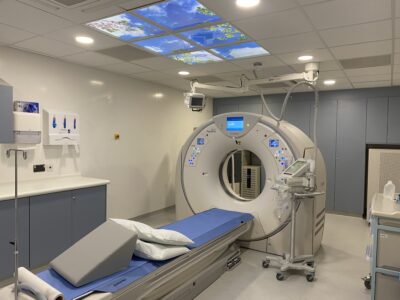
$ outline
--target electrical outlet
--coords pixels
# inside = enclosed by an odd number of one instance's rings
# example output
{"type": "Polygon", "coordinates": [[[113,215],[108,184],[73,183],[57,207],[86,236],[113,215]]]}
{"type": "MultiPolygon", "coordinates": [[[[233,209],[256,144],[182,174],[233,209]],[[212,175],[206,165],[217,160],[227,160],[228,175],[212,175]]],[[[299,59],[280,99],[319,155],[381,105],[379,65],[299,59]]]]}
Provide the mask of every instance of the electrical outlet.
{"type": "Polygon", "coordinates": [[[37,165],[33,165],[33,172],[36,173],[41,172],[45,172],[45,165],[43,164],[39,164],[37,165]]]}

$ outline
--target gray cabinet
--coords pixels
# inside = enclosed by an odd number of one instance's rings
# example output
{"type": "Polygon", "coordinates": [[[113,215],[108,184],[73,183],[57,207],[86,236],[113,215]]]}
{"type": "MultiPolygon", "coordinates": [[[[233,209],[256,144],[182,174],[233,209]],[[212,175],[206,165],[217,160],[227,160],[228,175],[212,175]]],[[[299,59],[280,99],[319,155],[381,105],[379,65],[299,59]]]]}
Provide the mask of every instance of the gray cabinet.
{"type": "Polygon", "coordinates": [[[387,140],[388,118],[388,97],[379,97],[377,98],[369,98],[367,101],[367,122],[366,143],[371,144],[386,144],[387,140]]]}
{"type": "Polygon", "coordinates": [[[72,243],[76,242],[103,223],[106,219],[106,186],[101,186],[99,187],[95,187],[77,190],[72,191],[72,243]]]}
{"type": "Polygon", "coordinates": [[[34,268],[45,265],[87,234],[106,221],[106,186],[94,187],[36,196],[30,198],[30,267],[34,268]]]}
{"type": "Polygon", "coordinates": [[[71,226],[72,222],[71,205],[71,191],[63,192],[31,197],[30,204],[30,265],[32,269],[46,264],[72,245],[72,233],[71,226]]]}
{"type": "Polygon", "coordinates": [[[400,109],[400,97],[391,97],[390,99],[389,97],[388,118],[388,143],[391,144],[400,144],[400,119],[399,115],[400,109]]]}
{"type": "Polygon", "coordinates": [[[363,211],[364,197],[365,155],[366,123],[366,100],[360,99],[349,98],[339,100],[338,105],[337,128],[336,159],[336,173],[335,196],[335,210],[341,212],[362,215],[363,211]]]}
{"type": "Polygon", "coordinates": [[[13,122],[13,91],[12,87],[8,86],[0,85],[0,144],[5,143],[14,143],[14,137],[13,130],[14,126],[13,122]]]}
{"type": "MultiPolygon", "coordinates": [[[[10,243],[14,241],[14,201],[12,200],[0,202],[0,281],[5,279],[11,277],[14,271],[14,246],[10,243]]],[[[19,266],[29,267],[29,198],[23,198],[18,200],[19,208],[19,248],[20,252],[19,259],[19,266]]]]}

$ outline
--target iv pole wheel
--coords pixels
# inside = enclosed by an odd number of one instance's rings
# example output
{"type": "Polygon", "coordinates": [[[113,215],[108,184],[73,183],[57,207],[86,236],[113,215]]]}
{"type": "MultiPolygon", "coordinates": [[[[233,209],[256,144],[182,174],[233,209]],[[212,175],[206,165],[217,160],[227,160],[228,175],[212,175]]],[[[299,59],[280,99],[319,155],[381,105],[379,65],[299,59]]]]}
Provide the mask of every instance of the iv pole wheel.
{"type": "Polygon", "coordinates": [[[262,267],[264,268],[268,268],[270,264],[270,260],[266,259],[267,260],[263,260],[262,263],[262,267]]]}
{"type": "Polygon", "coordinates": [[[281,272],[278,272],[276,275],[276,279],[279,281],[283,281],[285,278],[285,274],[281,272]]]}
{"type": "Polygon", "coordinates": [[[308,282],[313,282],[315,278],[315,274],[313,273],[309,273],[311,274],[307,274],[306,277],[306,278],[308,282]]]}

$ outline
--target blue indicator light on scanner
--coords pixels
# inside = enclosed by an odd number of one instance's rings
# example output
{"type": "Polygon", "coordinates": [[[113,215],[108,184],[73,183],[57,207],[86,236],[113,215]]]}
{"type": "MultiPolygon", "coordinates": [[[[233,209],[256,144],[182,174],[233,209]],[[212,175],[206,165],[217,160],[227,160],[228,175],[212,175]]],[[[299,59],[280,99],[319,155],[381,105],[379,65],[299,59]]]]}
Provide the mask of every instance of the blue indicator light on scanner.
{"type": "Polygon", "coordinates": [[[203,138],[197,138],[197,145],[204,145],[205,143],[205,139],[203,138]]]}
{"type": "Polygon", "coordinates": [[[279,146],[279,140],[275,139],[270,139],[269,142],[269,147],[274,148],[278,148],[279,146]]]}

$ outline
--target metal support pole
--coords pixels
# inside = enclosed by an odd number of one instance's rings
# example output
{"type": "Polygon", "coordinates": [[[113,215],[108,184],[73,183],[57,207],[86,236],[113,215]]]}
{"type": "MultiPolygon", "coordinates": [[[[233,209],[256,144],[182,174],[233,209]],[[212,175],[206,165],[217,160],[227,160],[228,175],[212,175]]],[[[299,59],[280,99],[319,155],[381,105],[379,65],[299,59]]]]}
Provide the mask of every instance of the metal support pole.
{"type": "Polygon", "coordinates": [[[19,221],[18,198],[18,154],[20,151],[23,155],[23,159],[27,160],[27,152],[23,150],[15,149],[8,149],[6,154],[9,159],[11,156],[11,152],[14,152],[15,156],[14,166],[15,170],[15,187],[14,210],[14,270],[14,290],[15,300],[18,300],[18,295],[19,291],[18,284],[18,278],[19,256],[19,221]]]}
{"type": "Polygon", "coordinates": [[[293,196],[292,200],[291,215],[291,222],[290,241],[290,262],[294,262],[293,261],[295,258],[295,241],[296,215],[296,210],[297,202],[298,200],[293,196]]]}

